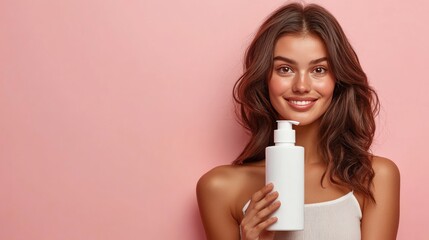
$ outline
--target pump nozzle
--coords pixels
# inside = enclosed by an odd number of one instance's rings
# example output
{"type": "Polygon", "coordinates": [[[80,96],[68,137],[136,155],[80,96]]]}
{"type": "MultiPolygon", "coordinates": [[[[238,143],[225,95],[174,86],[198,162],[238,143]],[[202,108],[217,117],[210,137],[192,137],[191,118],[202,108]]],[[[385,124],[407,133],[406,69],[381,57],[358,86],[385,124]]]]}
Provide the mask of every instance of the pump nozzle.
{"type": "Polygon", "coordinates": [[[274,131],[274,141],[276,144],[279,143],[290,143],[294,144],[295,142],[295,132],[292,128],[292,125],[298,125],[299,123],[300,122],[289,120],[277,120],[278,125],[278,129],[274,131]]]}

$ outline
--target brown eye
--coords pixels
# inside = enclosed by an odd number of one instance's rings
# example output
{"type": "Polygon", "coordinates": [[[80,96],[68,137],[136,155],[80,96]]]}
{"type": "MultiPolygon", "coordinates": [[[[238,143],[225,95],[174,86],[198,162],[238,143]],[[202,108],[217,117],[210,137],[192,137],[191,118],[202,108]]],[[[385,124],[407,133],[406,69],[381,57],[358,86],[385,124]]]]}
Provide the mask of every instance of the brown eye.
{"type": "Polygon", "coordinates": [[[281,74],[283,74],[292,73],[292,69],[289,67],[283,66],[285,67],[280,67],[276,70],[281,74]]]}
{"type": "Polygon", "coordinates": [[[318,74],[322,74],[326,73],[327,70],[323,67],[316,67],[314,70],[314,72],[318,74]]]}

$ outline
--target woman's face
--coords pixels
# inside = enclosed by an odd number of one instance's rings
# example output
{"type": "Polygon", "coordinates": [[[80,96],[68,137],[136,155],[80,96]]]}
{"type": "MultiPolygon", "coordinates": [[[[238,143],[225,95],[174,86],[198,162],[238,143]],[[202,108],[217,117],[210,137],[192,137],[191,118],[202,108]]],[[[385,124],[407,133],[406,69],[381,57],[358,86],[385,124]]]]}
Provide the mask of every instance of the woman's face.
{"type": "Polygon", "coordinates": [[[326,111],[331,102],[335,85],[334,77],[328,64],[328,55],[323,42],[319,37],[309,34],[304,35],[286,35],[279,38],[275,46],[274,53],[274,59],[272,73],[268,83],[269,95],[271,103],[281,119],[300,121],[300,125],[307,125],[319,119],[326,111]]]}

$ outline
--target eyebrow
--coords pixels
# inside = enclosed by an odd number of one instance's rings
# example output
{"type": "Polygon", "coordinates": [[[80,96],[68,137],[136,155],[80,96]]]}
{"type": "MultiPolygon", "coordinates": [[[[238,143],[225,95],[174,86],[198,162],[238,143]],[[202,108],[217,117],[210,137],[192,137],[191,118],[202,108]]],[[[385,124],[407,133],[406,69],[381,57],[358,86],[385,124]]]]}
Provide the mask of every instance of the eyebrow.
{"type": "MultiPolygon", "coordinates": [[[[277,56],[272,60],[276,61],[274,60],[279,60],[292,64],[297,65],[297,62],[293,60],[286,57],[281,56],[277,56]]],[[[320,58],[310,61],[310,64],[317,64],[324,61],[327,61],[328,59],[327,57],[323,57],[321,58],[320,58]]]]}

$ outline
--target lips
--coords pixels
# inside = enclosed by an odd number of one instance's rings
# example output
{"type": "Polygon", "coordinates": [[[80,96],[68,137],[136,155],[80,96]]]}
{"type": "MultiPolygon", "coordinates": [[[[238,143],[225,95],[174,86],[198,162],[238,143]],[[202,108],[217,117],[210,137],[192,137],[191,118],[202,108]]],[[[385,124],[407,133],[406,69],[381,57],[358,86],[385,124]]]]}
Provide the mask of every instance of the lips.
{"type": "Polygon", "coordinates": [[[290,102],[293,104],[302,106],[307,105],[313,102],[311,101],[299,101],[291,100],[290,102]]]}
{"type": "Polygon", "coordinates": [[[287,101],[289,105],[290,106],[294,109],[298,111],[304,111],[308,110],[314,105],[317,100],[316,98],[286,98],[287,101]]]}

